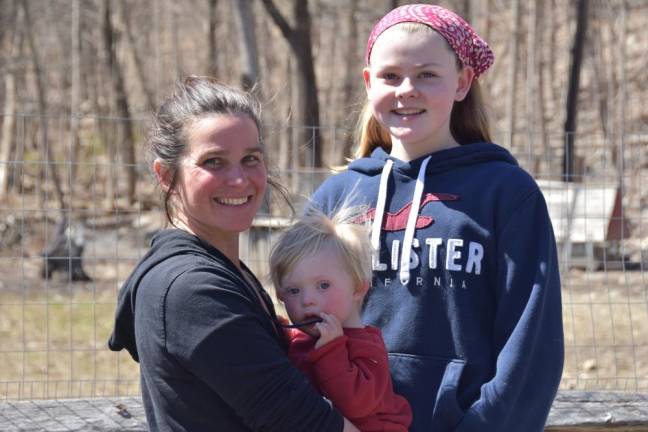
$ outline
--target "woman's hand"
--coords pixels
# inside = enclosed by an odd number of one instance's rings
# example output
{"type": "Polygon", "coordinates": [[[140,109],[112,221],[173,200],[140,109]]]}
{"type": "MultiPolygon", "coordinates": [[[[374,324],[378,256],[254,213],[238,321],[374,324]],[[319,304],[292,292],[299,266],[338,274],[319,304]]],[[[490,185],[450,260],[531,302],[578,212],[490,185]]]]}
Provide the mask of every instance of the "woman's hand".
{"type": "Polygon", "coordinates": [[[323,320],[323,321],[315,325],[320,335],[315,345],[316,349],[339,337],[343,335],[342,325],[335,315],[322,312],[320,316],[323,320]]]}

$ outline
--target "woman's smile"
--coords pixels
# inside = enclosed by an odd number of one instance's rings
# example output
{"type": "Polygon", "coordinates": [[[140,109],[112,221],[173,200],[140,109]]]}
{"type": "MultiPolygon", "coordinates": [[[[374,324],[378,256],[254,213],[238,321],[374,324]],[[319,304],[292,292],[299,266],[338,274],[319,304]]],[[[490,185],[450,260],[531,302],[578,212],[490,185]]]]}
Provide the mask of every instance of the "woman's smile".
{"type": "Polygon", "coordinates": [[[225,197],[219,198],[215,198],[215,201],[219,204],[229,206],[239,206],[245,204],[249,202],[251,198],[251,194],[250,196],[247,196],[239,198],[223,198],[225,197]]]}

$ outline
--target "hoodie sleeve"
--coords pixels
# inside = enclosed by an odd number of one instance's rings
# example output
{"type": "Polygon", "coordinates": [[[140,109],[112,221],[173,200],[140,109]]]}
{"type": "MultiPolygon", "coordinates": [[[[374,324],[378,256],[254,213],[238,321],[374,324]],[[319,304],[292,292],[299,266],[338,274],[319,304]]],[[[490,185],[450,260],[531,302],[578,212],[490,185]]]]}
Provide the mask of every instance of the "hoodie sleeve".
{"type": "Polygon", "coordinates": [[[561,378],[564,354],[560,282],[554,235],[544,199],[537,187],[498,231],[498,262],[496,288],[497,313],[495,319],[493,339],[497,355],[495,377],[481,387],[480,398],[471,405],[455,432],[474,432],[487,430],[492,432],[518,430],[532,432],[542,431],[561,378]]]}
{"type": "Polygon", "coordinates": [[[268,325],[269,318],[256,310],[251,301],[237,286],[237,280],[208,271],[195,270],[182,275],[174,282],[166,297],[165,330],[165,344],[168,351],[182,366],[196,376],[230,406],[237,416],[244,420],[252,431],[328,431],[343,430],[343,420],[340,414],[312,388],[305,377],[293,366],[273,335],[274,327],[268,325]]]}

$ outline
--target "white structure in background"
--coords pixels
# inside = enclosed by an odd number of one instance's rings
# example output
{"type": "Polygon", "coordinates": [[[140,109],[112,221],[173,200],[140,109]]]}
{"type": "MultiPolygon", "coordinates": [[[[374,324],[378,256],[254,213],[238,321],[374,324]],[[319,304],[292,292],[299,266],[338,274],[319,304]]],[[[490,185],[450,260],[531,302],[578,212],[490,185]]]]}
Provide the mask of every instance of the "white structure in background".
{"type": "Polygon", "coordinates": [[[622,198],[619,187],[610,185],[600,185],[589,183],[568,183],[560,181],[538,180],[537,182],[545,197],[561,256],[561,265],[567,263],[571,266],[584,267],[590,270],[594,270],[604,263],[608,267],[621,265],[622,252],[619,248],[621,240],[629,237],[630,231],[628,222],[623,213],[622,198]]]}

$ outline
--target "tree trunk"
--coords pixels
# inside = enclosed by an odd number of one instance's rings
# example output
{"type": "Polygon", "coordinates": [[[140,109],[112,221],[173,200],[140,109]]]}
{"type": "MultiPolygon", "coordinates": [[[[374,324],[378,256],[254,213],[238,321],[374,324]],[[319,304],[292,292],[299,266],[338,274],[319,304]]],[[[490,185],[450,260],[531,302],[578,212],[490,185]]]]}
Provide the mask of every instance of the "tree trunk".
{"type": "Polygon", "coordinates": [[[169,0],[166,7],[168,23],[171,39],[172,59],[175,72],[174,80],[177,79],[183,75],[183,61],[182,50],[180,50],[178,20],[178,14],[176,8],[176,4],[174,0],[169,0]]]}
{"type": "Polygon", "coordinates": [[[618,169],[618,174],[621,183],[623,179],[624,161],[625,127],[627,111],[627,80],[626,57],[627,31],[627,6],[626,1],[621,1],[619,6],[621,9],[618,16],[620,21],[619,25],[620,31],[618,39],[619,43],[617,69],[618,82],[619,82],[618,94],[616,98],[617,104],[616,112],[617,116],[616,123],[617,126],[618,146],[613,147],[617,150],[614,155],[614,162],[618,169]]]}
{"type": "Polygon", "coordinates": [[[258,55],[254,16],[251,7],[251,0],[240,0],[235,2],[237,19],[239,26],[239,45],[243,56],[243,63],[241,69],[241,84],[244,89],[248,91],[254,89],[255,93],[260,94],[259,81],[259,68],[258,55]]]}
{"type": "Polygon", "coordinates": [[[208,0],[208,26],[207,39],[208,37],[207,46],[207,69],[209,76],[218,77],[218,61],[216,41],[217,17],[217,10],[218,0],[208,0]]]}
{"type": "Polygon", "coordinates": [[[7,197],[9,190],[9,179],[10,173],[15,168],[11,162],[15,141],[14,139],[16,127],[16,97],[17,99],[15,72],[11,70],[7,70],[5,76],[5,96],[4,113],[0,138],[0,202],[6,202],[7,197]]]}
{"type": "Polygon", "coordinates": [[[71,201],[76,195],[74,191],[76,175],[78,166],[77,165],[80,144],[79,135],[81,112],[81,95],[80,91],[81,85],[81,37],[80,0],[72,0],[72,15],[71,38],[72,43],[71,56],[71,76],[70,99],[70,147],[71,153],[70,177],[69,192],[71,201]]]}
{"type": "Polygon", "coordinates": [[[299,73],[297,77],[299,85],[299,105],[292,110],[299,114],[297,127],[302,128],[301,137],[298,142],[308,146],[312,154],[300,157],[301,163],[308,162],[315,167],[322,167],[322,151],[320,137],[319,106],[311,38],[311,24],[307,0],[293,0],[293,11],[296,24],[292,28],[277,8],[272,0],[262,0],[265,8],[288,42],[294,55],[299,73]]]}
{"type": "Polygon", "coordinates": [[[128,49],[131,53],[133,60],[137,77],[141,88],[144,95],[147,109],[154,112],[156,108],[156,101],[152,91],[149,86],[150,78],[146,76],[146,71],[137,45],[137,41],[133,32],[129,17],[127,5],[124,0],[117,3],[124,28],[128,49]]]}
{"type": "MultiPolygon", "coordinates": [[[[57,166],[52,154],[51,144],[48,141],[49,137],[47,111],[47,103],[45,89],[42,74],[42,68],[39,54],[34,37],[34,31],[32,25],[29,8],[27,0],[22,0],[21,5],[24,13],[25,27],[25,33],[27,37],[27,41],[32,55],[32,59],[36,84],[37,102],[41,116],[40,129],[40,141],[45,159],[45,172],[51,171],[51,177],[60,209],[62,212],[66,207],[64,193],[62,189],[57,166]]],[[[48,175],[45,175],[46,180],[48,175]]]]}
{"type": "Polygon", "coordinates": [[[588,19],[588,0],[578,0],[577,9],[577,23],[572,50],[571,66],[566,105],[566,118],[564,128],[565,139],[564,143],[563,162],[563,180],[567,182],[572,182],[576,180],[574,177],[574,155],[576,124],[578,109],[578,99],[580,79],[580,73],[585,43],[588,19]]]}
{"type": "Polygon", "coordinates": [[[114,33],[111,20],[110,0],[103,0],[102,5],[102,28],[105,56],[113,92],[117,114],[120,119],[121,140],[119,139],[121,145],[119,150],[123,167],[126,172],[127,188],[127,196],[128,204],[135,203],[136,173],[134,146],[134,137],[129,108],[122,71],[116,56],[114,46],[114,33]]]}
{"type": "Polygon", "coordinates": [[[507,148],[512,149],[515,124],[516,102],[516,81],[518,62],[518,48],[520,21],[520,0],[513,0],[512,21],[512,26],[511,37],[509,40],[511,45],[508,74],[507,80],[509,87],[508,95],[506,103],[506,127],[504,132],[506,133],[505,142],[507,148]]]}
{"type": "Polygon", "coordinates": [[[5,68],[5,75],[4,79],[5,89],[4,97],[5,95],[2,120],[2,128],[0,134],[0,202],[6,202],[8,195],[10,183],[10,174],[15,168],[11,163],[15,141],[17,98],[16,73],[14,69],[14,65],[18,59],[21,46],[22,48],[23,35],[21,28],[17,23],[17,9],[13,1],[10,6],[11,8],[11,18],[8,20],[9,26],[2,26],[0,38],[1,43],[5,32],[3,31],[10,30],[9,43],[9,66],[5,68]]]}
{"type": "Polygon", "coordinates": [[[559,26],[557,22],[558,17],[556,0],[550,0],[552,5],[548,8],[549,16],[548,34],[550,35],[548,63],[550,68],[550,74],[548,82],[550,86],[551,92],[552,111],[554,115],[559,112],[558,106],[560,105],[562,100],[561,89],[563,81],[558,78],[557,68],[559,63],[556,54],[559,50],[559,44],[562,43],[557,37],[559,26]]]}
{"type": "MultiPolygon", "coordinates": [[[[544,78],[546,71],[543,46],[544,46],[543,35],[547,33],[543,31],[545,22],[543,19],[545,9],[544,4],[545,0],[538,0],[538,7],[536,11],[537,17],[536,28],[540,33],[536,38],[539,43],[535,44],[539,56],[536,62],[538,70],[537,77],[538,77],[537,86],[537,105],[536,114],[537,122],[540,128],[541,151],[544,158],[549,156],[549,144],[547,136],[547,121],[545,113],[546,109],[546,102],[545,83],[544,78]]],[[[540,157],[536,162],[535,173],[541,174],[543,168],[540,157]]]]}
{"type": "MultiPolygon", "coordinates": [[[[530,158],[530,162],[535,162],[536,158],[534,148],[537,148],[536,144],[538,135],[538,125],[535,117],[537,94],[537,75],[538,67],[536,54],[537,52],[537,0],[529,0],[528,5],[527,24],[528,28],[527,33],[527,70],[525,83],[526,87],[526,119],[528,138],[528,153],[530,158]]],[[[535,163],[530,166],[535,167],[535,163]]],[[[537,175],[537,172],[532,173],[537,175]]]]}
{"type": "MultiPolygon", "coordinates": [[[[358,29],[356,17],[356,13],[358,8],[358,0],[350,0],[350,9],[347,22],[348,34],[346,39],[347,43],[345,57],[343,98],[342,104],[344,113],[351,111],[354,96],[361,81],[360,74],[357,65],[358,60],[355,55],[358,51],[358,29]]],[[[344,140],[342,152],[337,159],[333,159],[335,164],[339,165],[344,163],[346,158],[352,157],[352,150],[354,143],[354,139],[353,134],[348,134],[344,140]]],[[[342,121],[344,127],[350,129],[355,125],[346,119],[342,121]]],[[[360,64],[365,61],[361,59],[360,64]]]]}
{"type": "Polygon", "coordinates": [[[304,114],[304,121],[303,125],[313,129],[306,129],[306,140],[301,141],[308,144],[311,149],[310,162],[313,167],[323,167],[321,134],[319,129],[320,123],[318,95],[318,91],[312,52],[311,31],[311,24],[310,15],[308,9],[308,2],[304,0],[294,0],[294,10],[296,23],[297,23],[295,36],[298,42],[294,44],[297,49],[297,55],[298,65],[300,72],[301,90],[299,95],[304,114]]]}

